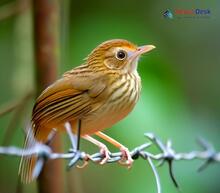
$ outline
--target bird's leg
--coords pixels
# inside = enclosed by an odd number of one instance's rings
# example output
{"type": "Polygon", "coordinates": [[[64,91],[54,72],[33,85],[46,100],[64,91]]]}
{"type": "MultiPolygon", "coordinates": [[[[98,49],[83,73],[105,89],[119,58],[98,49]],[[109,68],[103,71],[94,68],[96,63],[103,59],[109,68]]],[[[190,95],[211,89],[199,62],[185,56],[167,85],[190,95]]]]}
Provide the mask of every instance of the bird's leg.
{"type": "MultiPolygon", "coordinates": [[[[72,132],[72,128],[70,123],[68,122],[66,122],[64,126],[65,126],[67,132],[70,139],[71,145],[72,145],[71,152],[74,152],[74,156],[71,161],[70,159],[69,166],[70,167],[71,167],[80,159],[81,153],[79,150],[80,138],[81,121],[82,120],[78,120],[78,122],[77,135],[76,135],[72,132]]],[[[82,167],[83,167],[87,165],[87,160],[85,160],[85,164],[84,162],[83,166],[79,166],[82,167]]],[[[89,157],[89,155],[86,156],[89,157]]]]}
{"type": "Polygon", "coordinates": [[[110,155],[111,153],[106,146],[106,145],[100,142],[94,138],[88,135],[84,135],[83,138],[88,141],[94,144],[100,148],[100,153],[104,155],[104,157],[100,162],[100,164],[104,164],[110,159],[110,155]]]}
{"type": "Polygon", "coordinates": [[[76,150],[77,148],[77,136],[73,134],[72,129],[72,128],[69,122],[66,122],[65,125],[64,125],[70,140],[72,147],[73,150],[76,150]]]}
{"type": "Polygon", "coordinates": [[[132,166],[133,160],[128,149],[128,148],[121,144],[119,142],[112,138],[101,132],[96,132],[95,134],[101,138],[107,141],[116,147],[119,148],[122,153],[122,160],[118,163],[121,163],[123,165],[127,165],[129,169],[132,166]],[[125,160],[126,160],[126,162],[122,162],[125,160]]]}

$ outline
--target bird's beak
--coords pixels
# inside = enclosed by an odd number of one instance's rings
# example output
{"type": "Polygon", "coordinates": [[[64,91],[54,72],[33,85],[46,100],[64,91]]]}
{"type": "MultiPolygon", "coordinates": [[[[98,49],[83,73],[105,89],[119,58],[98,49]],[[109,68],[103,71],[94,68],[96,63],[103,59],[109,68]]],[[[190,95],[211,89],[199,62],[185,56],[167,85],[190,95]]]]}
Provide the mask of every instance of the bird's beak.
{"type": "Polygon", "coordinates": [[[132,62],[134,60],[141,55],[146,53],[154,49],[155,48],[157,48],[153,45],[147,45],[143,46],[138,47],[138,49],[131,54],[130,59],[132,62]]]}

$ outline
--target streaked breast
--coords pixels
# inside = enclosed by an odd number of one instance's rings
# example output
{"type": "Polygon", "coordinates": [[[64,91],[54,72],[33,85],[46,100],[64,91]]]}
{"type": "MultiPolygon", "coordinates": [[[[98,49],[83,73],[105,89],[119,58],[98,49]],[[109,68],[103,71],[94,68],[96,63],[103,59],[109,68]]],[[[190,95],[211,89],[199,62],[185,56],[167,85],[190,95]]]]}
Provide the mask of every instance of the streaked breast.
{"type": "Polygon", "coordinates": [[[131,74],[124,74],[109,86],[110,92],[109,96],[105,102],[99,109],[99,110],[89,117],[84,121],[88,124],[85,125],[87,131],[88,131],[92,133],[96,131],[99,131],[110,127],[125,117],[131,112],[139,98],[141,87],[141,83],[140,78],[138,74],[133,74],[129,73],[131,74]]]}

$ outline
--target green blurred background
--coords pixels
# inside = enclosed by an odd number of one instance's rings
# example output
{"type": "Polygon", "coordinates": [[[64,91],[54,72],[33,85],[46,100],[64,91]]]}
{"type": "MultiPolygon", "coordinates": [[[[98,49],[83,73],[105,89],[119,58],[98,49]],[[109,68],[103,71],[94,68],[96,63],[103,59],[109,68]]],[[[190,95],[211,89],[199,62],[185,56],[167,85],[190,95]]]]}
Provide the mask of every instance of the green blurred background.
{"type": "MultiPolygon", "coordinates": [[[[217,149],[220,149],[220,85],[220,56],[219,52],[220,48],[220,2],[216,0],[206,1],[201,0],[187,1],[164,0],[148,1],[144,0],[136,1],[117,0],[105,1],[98,0],[88,1],[74,1],[66,0],[61,3],[60,13],[61,17],[60,28],[61,61],[59,67],[60,74],[82,63],[82,59],[86,57],[88,53],[100,43],[108,39],[119,38],[127,39],[139,45],[152,44],[158,47],[149,54],[141,59],[138,70],[142,79],[143,87],[141,97],[134,111],[125,119],[105,132],[130,148],[132,148],[147,141],[142,134],[146,132],[154,132],[164,140],[172,139],[176,151],[186,152],[192,150],[199,149],[195,142],[196,137],[202,136],[213,143],[217,149]],[[208,18],[195,17],[189,18],[181,17],[177,18],[174,13],[174,19],[164,19],[163,12],[167,9],[173,10],[178,9],[196,9],[194,8],[211,9],[211,14],[208,18]]],[[[5,5],[14,1],[0,0],[0,102],[1,106],[22,97],[28,91],[34,89],[34,74],[32,14],[32,9],[26,9],[10,17],[4,17],[5,5]]],[[[91,164],[83,170],[74,168],[66,174],[66,192],[73,192],[73,188],[79,193],[87,192],[94,193],[129,193],[136,192],[141,193],[156,192],[156,186],[154,177],[150,168],[146,162],[140,159],[134,163],[133,169],[129,170],[116,164],[109,164],[102,167],[91,164]]],[[[220,168],[219,164],[213,164],[200,174],[195,171],[202,161],[183,161],[174,163],[174,170],[182,191],[188,193],[220,193],[219,179],[220,175],[220,168]]],[[[17,174],[19,163],[19,158],[0,156],[0,193],[15,192],[18,179],[17,174]]],[[[12,138],[8,139],[8,145],[22,145],[24,137],[22,131],[31,113],[33,101],[31,101],[28,108],[20,114],[21,118],[15,119],[16,131],[12,138]]],[[[158,169],[161,179],[163,193],[179,192],[174,187],[168,175],[168,168],[166,165],[158,169]]],[[[3,143],[5,131],[15,114],[11,113],[0,118],[0,142],[3,143]]],[[[82,145],[83,151],[94,152],[98,150],[86,141],[82,145]]],[[[24,185],[24,192],[36,192],[36,184],[24,185]]],[[[113,152],[117,150],[110,147],[113,152]]]]}

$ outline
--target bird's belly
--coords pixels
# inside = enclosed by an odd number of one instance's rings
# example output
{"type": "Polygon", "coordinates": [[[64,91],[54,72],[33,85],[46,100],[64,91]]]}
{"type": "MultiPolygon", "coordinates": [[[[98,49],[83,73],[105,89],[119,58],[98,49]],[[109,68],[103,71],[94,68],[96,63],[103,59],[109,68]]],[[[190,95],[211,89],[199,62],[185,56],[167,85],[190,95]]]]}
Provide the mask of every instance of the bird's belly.
{"type": "Polygon", "coordinates": [[[89,134],[94,134],[95,132],[103,130],[110,127],[128,115],[133,108],[134,106],[134,104],[130,104],[123,108],[122,106],[120,109],[120,105],[110,107],[104,106],[98,110],[98,111],[83,119],[82,120],[82,129],[81,131],[82,135],[89,134]]]}

